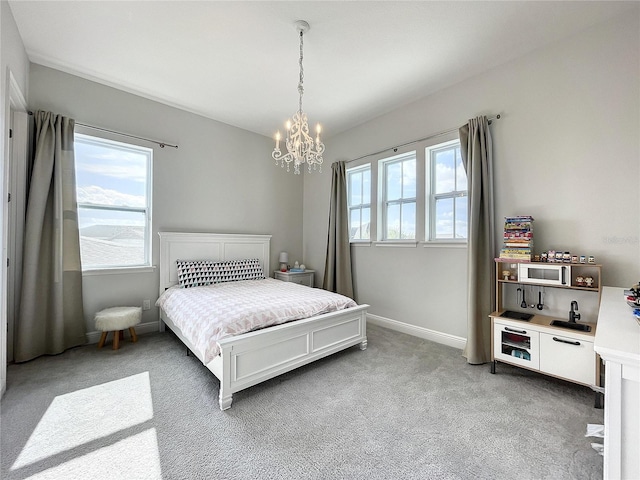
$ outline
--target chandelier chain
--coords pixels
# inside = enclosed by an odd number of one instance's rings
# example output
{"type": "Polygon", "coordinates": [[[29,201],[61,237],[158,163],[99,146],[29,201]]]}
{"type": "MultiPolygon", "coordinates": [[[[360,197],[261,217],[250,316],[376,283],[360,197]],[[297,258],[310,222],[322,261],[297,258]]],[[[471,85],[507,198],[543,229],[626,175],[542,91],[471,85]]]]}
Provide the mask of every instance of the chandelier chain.
{"type": "Polygon", "coordinates": [[[298,86],[299,96],[299,112],[302,112],[302,99],[304,92],[303,82],[304,82],[303,54],[303,38],[304,34],[302,30],[300,30],[300,44],[299,73],[299,82],[298,86]]]}

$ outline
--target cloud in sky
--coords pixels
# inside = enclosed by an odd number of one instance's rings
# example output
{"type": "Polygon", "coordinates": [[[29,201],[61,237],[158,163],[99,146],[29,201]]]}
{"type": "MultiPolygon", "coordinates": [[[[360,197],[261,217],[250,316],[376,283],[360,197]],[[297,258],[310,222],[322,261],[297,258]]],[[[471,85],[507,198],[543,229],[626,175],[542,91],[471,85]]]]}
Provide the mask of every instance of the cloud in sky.
{"type": "Polygon", "coordinates": [[[145,197],[141,195],[133,195],[124,193],[114,190],[107,189],[94,185],[92,186],[88,186],[78,187],[77,192],[77,202],[82,203],[117,206],[142,207],[146,207],[145,197]]]}

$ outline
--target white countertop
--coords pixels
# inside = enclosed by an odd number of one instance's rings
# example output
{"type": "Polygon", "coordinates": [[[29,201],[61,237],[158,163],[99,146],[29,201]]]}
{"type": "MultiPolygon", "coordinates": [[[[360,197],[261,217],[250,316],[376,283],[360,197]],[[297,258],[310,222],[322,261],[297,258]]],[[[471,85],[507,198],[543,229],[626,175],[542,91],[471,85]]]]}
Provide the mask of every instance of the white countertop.
{"type": "Polygon", "coordinates": [[[594,345],[594,349],[605,361],[610,360],[634,366],[640,366],[640,326],[634,317],[632,308],[627,304],[623,288],[613,287],[604,287],[603,289],[597,324],[597,328],[594,345]]]}

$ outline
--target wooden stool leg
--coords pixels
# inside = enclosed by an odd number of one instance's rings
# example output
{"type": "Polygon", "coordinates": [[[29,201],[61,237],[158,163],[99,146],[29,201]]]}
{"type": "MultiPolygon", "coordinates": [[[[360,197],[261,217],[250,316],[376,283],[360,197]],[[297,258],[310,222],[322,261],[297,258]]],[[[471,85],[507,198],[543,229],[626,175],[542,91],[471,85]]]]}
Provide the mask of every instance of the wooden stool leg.
{"type": "Polygon", "coordinates": [[[120,340],[123,340],[124,339],[124,335],[123,330],[120,330],[119,333],[120,340]]]}
{"type": "Polygon", "coordinates": [[[98,348],[102,348],[103,347],[107,337],[108,332],[104,331],[106,332],[102,332],[101,337],[98,344],[98,348]]]}
{"type": "Polygon", "coordinates": [[[133,327],[129,327],[129,334],[130,332],[132,342],[137,342],[137,336],[134,328],[133,327]]]}
{"type": "Polygon", "coordinates": [[[114,331],[113,347],[113,350],[117,350],[119,347],[120,332],[121,333],[123,332],[121,331],[114,331]]]}

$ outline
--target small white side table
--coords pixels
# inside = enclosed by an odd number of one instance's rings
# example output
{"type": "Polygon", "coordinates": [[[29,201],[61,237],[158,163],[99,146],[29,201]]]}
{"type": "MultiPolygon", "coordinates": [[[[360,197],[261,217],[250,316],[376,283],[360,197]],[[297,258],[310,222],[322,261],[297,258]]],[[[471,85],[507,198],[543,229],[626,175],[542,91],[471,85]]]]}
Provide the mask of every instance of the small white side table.
{"type": "Polygon", "coordinates": [[[290,272],[274,271],[274,278],[283,281],[287,282],[291,282],[312,287],[314,287],[314,275],[315,271],[306,269],[304,272],[290,272]]]}

